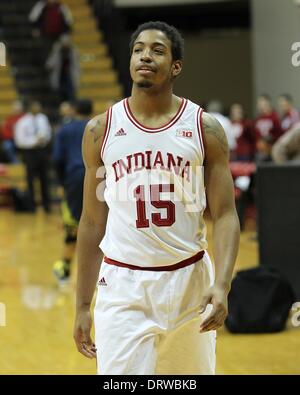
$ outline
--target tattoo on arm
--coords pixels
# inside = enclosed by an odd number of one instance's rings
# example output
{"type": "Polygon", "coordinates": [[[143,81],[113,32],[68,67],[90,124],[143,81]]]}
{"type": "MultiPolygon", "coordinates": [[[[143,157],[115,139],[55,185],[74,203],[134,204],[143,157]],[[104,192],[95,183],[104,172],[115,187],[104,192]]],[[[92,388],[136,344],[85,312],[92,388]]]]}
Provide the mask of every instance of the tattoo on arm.
{"type": "Polygon", "coordinates": [[[219,143],[222,150],[225,155],[229,155],[229,151],[227,139],[224,131],[220,123],[213,117],[209,114],[205,113],[205,118],[203,115],[203,126],[205,134],[208,134],[213,136],[219,143]]]}
{"type": "Polygon", "coordinates": [[[101,124],[99,120],[98,119],[95,125],[94,125],[90,128],[90,132],[94,134],[94,143],[96,143],[99,139],[101,137],[100,126],[101,124]]]}

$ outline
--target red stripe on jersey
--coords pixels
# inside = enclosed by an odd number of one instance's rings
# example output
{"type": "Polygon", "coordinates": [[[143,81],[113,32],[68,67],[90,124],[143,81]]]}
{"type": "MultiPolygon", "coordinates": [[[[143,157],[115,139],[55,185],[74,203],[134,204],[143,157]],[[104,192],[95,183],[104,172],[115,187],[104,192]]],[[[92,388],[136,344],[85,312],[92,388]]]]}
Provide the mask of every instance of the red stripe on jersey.
{"type": "Polygon", "coordinates": [[[203,132],[202,119],[203,109],[199,107],[198,111],[197,112],[197,127],[199,139],[203,157],[203,161],[204,163],[205,152],[204,147],[203,136],[203,132]]]}
{"type": "Polygon", "coordinates": [[[200,122],[201,130],[200,128],[201,132],[202,139],[204,150],[204,156],[203,161],[205,158],[206,146],[206,142],[204,130],[203,123],[203,115],[204,111],[202,111],[200,115],[200,122]]]}
{"type": "Polygon", "coordinates": [[[103,162],[103,154],[104,150],[108,137],[111,124],[112,112],[112,107],[110,107],[107,111],[106,124],[104,133],[104,137],[103,137],[100,153],[100,155],[103,162]]]}
{"type": "Polygon", "coordinates": [[[126,268],[133,270],[150,271],[172,271],[183,268],[197,262],[198,261],[202,259],[205,252],[205,251],[202,250],[195,255],[191,257],[177,263],[173,265],[166,266],[152,267],[142,267],[124,263],[109,258],[105,256],[104,261],[108,264],[126,268]]]}
{"type": "Polygon", "coordinates": [[[182,115],[187,105],[188,100],[183,98],[179,108],[177,112],[173,118],[165,125],[162,126],[158,128],[152,128],[143,126],[134,116],[131,111],[129,104],[128,98],[126,98],[123,102],[126,114],[129,119],[136,127],[145,132],[151,133],[155,133],[163,131],[169,128],[175,124],[179,119],[182,115]]]}

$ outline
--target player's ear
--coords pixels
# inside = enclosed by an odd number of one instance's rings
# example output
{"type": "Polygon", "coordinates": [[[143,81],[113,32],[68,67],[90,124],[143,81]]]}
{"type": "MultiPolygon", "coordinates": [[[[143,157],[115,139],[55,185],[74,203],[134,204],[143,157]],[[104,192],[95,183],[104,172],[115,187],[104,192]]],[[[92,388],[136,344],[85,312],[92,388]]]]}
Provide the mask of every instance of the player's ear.
{"type": "Polygon", "coordinates": [[[174,78],[178,76],[180,73],[182,69],[182,62],[183,61],[177,60],[173,62],[172,69],[172,74],[174,78]]]}

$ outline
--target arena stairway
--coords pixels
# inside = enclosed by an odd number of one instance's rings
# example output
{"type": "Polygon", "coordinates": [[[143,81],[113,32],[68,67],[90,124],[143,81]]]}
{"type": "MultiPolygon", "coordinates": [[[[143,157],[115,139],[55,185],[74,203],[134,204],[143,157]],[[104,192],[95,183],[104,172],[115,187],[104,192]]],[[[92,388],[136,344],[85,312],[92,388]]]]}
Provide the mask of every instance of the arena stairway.
{"type": "Polygon", "coordinates": [[[6,66],[0,66],[0,124],[11,112],[12,103],[17,97],[17,92],[14,78],[12,74],[12,68],[10,63],[7,58],[6,66]]]}
{"type": "MultiPolygon", "coordinates": [[[[12,103],[16,99],[18,95],[14,77],[13,74],[13,69],[10,62],[9,55],[7,49],[3,51],[6,53],[1,55],[4,56],[5,65],[0,65],[0,125],[3,120],[11,113],[11,109],[12,103]]],[[[4,4],[0,3],[0,42],[6,44],[3,34],[3,14],[4,4]]],[[[3,48],[1,45],[1,51],[3,48]]]]}
{"type": "Polygon", "coordinates": [[[28,20],[28,15],[36,0],[11,0],[0,2],[0,10],[2,25],[2,41],[7,45],[7,51],[11,64],[11,75],[13,75],[18,96],[26,101],[31,100],[39,100],[42,104],[46,113],[50,116],[50,119],[55,119],[57,111],[58,101],[57,95],[51,91],[49,81],[48,74],[45,69],[45,61],[49,51],[46,49],[42,38],[33,38],[31,34],[31,27],[28,20]]]}
{"type": "MultiPolygon", "coordinates": [[[[33,99],[41,101],[46,112],[53,119],[57,112],[58,98],[50,89],[48,74],[45,69],[45,61],[48,54],[41,38],[31,38],[31,27],[28,21],[28,15],[36,0],[11,0],[7,2],[0,2],[0,11],[2,27],[2,41],[6,44],[9,57],[11,61],[11,70],[0,70],[6,76],[0,79],[0,87],[5,86],[11,90],[7,95],[1,92],[0,96],[5,102],[0,105],[5,116],[10,108],[11,101],[18,95],[22,98],[29,100],[33,99]],[[14,76],[16,89],[12,94],[13,79],[7,75],[14,76]],[[10,99],[4,100],[5,96],[10,99]]],[[[92,9],[87,0],[63,0],[68,5],[72,13],[74,21],[72,36],[73,41],[77,48],[80,56],[81,78],[78,96],[91,98],[94,103],[94,113],[102,113],[111,102],[120,99],[123,94],[122,88],[118,81],[117,74],[113,68],[112,61],[108,53],[106,44],[102,41],[103,37],[97,25],[92,9]]]]}
{"type": "Polygon", "coordinates": [[[116,71],[113,68],[112,60],[109,55],[107,46],[103,41],[103,35],[97,25],[93,11],[87,0],[64,0],[64,3],[68,5],[72,13],[74,21],[72,36],[73,41],[79,51],[80,59],[81,76],[79,94],[80,97],[87,97],[93,100],[95,113],[101,113],[106,110],[108,105],[113,101],[119,100],[123,95],[123,90],[118,80],[116,71]]]}

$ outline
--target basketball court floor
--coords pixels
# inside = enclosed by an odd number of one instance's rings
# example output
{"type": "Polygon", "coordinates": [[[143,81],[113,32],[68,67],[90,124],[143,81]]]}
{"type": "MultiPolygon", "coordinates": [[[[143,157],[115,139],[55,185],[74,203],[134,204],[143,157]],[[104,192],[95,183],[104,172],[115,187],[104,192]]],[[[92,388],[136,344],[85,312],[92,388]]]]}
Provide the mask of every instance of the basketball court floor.
{"type": "MultiPolygon", "coordinates": [[[[17,215],[9,209],[0,209],[0,300],[2,313],[6,309],[6,323],[2,314],[0,330],[0,374],[96,374],[95,361],[87,360],[77,352],[72,337],[75,296],[75,271],[71,283],[65,290],[58,289],[52,274],[52,263],[60,256],[63,232],[59,210],[57,209],[54,214],[48,215],[39,210],[36,215],[22,214],[17,215]]],[[[221,375],[228,374],[300,374],[300,328],[293,327],[289,318],[286,330],[277,334],[249,335],[232,335],[223,328],[218,331],[217,356],[217,373],[221,375]]],[[[255,266],[258,261],[258,254],[253,223],[242,235],[239,254],[235,270],[255,266]]],[[[209,236],[210,241],[210,225],[208,224],[209,236]]]]}

